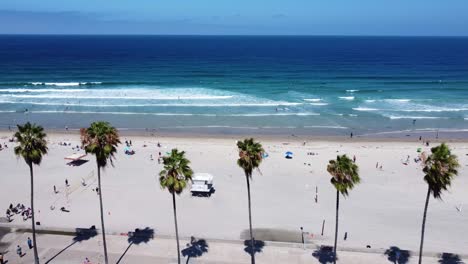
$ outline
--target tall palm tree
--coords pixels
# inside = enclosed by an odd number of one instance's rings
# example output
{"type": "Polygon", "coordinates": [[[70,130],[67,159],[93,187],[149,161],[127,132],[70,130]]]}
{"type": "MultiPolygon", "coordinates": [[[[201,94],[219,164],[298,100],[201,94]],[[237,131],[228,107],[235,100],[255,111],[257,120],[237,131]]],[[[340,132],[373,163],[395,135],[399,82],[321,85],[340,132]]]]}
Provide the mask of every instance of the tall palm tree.
{"type": "Polygon", "coordinates": [[[43,155],[47,154],[48,149],[46,139],[46,134],[41,126],[27,122],[24,126],[18,125],[18,131],[14,135],[14,136],[20,144],[14,148],[15,155],[19,157],[23,157],[30,170],[30,192],[32,215],[32,234],[33,238],[34,250],[34,263],[39,264],[39,259],[37,249],[35,222],[34,193],[34,183],[33,164],[40,165],[43,155]]]}
{"type": "Polygon", "coordinates": [[[178,232],[177,217],[176,203],[175,194],[180,195],[185,188],[187,187],[187,183],[192,180],[192,176],[193,172],[189,165],[190,161],[185,157],[185,151],[179,151],[173,148],[169,156],[164,156],[163,159],[164,169],[160,172],[159,177],[160,184],[163,189],[167,189],[172,196],[176,238],[177,246],[177,251],[178,263],[180,264],[180,249],[178,232]]]}
{"type": "Polygon", "coordinates": [[[255,262],[255,258],[254,254],[255,250],[255,243],[252,230],[251,204],[250,187],[250,179],[252,179],[252,174],[254,169],[259,170],[259,166],[262,162],[264,150],[262,146],[259,142],[255,142],[253,138],[248,139],[244,139],[243,141],[238,141],[237,145],[239,153],[239,158],[237,161],[238,166],[242,168],[245,174],[247,185],[248,199],[249,221],[249,225],[251,245],[251,263],[254,264],[255,262]]]}
{"type": "Polygon", "coordinates": [[[428,189],[426,199],[423,217],[420,246],[419,257],[419,264],[422,264],[422,258],[425,229],[426,216],[427,212],[430,195],[431,193],[435,199],[441,199],[442,191],[446,190],[450,187],[452,179],[458,174],[457,169],[459,165],[456,155],[452,154],[448,146],[444,142],[439,146],[433,147],[431,150],[431,155],[425,160],[423,171],[425,174],[424,179],[428,185],[428,189]]]}
{"type": "Polygon", "coordinates": [[[348,191],[352,189],[356,185],[360,182],[358,167],[352,160],[345,155],[340,156],[338,155],[336,160],[330,160],[326,170],[332,175],[331,182],[336,189],[336,216],[335,229],[334,252],[334,263],[336,264],[337,254],[336,255],[337,247],[338,228],[339,212],[339,194],[341,193],[344,197],[348,196],[348,191]]]}
{"type": "Polygon", "coordinates": [[[108,260],[107,247],[105,235],[104,214],[102,197],[101,176],[101,168],[105,168],[109,161],[112,166],[114,156],[117,151],[117,146],[120,142],[118,132],[116,128],[112,127],[110,123],[100,121],[98,122],[93,122],[89,128],[83,128],[80,130],[81,136],[81,142],[86,152],[95,155],[97,164],[98,184],[98,190],[100,205],[100,211],[103,242],[105,263],[108,264],[108,260]]]}

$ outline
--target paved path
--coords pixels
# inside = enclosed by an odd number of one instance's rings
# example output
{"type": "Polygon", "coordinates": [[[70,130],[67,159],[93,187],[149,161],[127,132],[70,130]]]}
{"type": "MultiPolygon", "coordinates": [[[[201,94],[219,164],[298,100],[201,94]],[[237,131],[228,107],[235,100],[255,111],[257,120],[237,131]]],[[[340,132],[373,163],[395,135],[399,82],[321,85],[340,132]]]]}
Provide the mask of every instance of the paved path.
{"type": "MultiPolygon", "coordinates": [[[[136,263],[140,264],[153,263],[177,263],[175,244],[175,240],[171,238],[152,237],[146,236],[147,232],[140,236],[136,236],[132,241],[126,236],[108,235],[108,247],[110,263],[136,263]]],[[[58,263],[69,264],[74,263],[81,264],[87,256],[94,264],[103,263],[102,244],[101,235],[90,235],[80,236],[52,234],[38,234],[38,240],[41,263],[58,263]]],[[[220,264],[249,263],[250,257],[246,251],[242,241],[207,240],[206,244],[200,241],[196,247],[187,247],[188,239],[181,239],[181,245],[183,252],[183,263],[206,264],[220,264]],[[192,256],[187,260],[187,254],[192,256]]],[[[256,255],[257,263],[299,263],[318,264],[331,263],[331,253],[317,250],[317,245],[308,245],[304,250],[300,244],[290,243],[278,243],[266,242],[256,255]]],[[[5,235],[1,238],[0,250],[4,252],[9,264],[32,263],[33,251],[27,249],[26,240],[32,234],[14,230],[7,232],[0,228],[0,232],[5,235]],[[19,243],[26,254],[20,259],[16,254],[16,247],[19,243]]],[[[346,249],[338,254],[338,262],[347,264],[378,263],[396,263],[387,255],[382,250],[372,249],[367,252],[361,252],[346,249]]],[[[443,261],[438,254],[428,253],[424,260],[424,264],[458,264],[464,262],[456,262],[456,256],[446,255],[443,261]]],[[[412,264],[417,262],[417,256],[410,252],[408,257],[403,253],[400,258],[400,263],[412,264]]]]}

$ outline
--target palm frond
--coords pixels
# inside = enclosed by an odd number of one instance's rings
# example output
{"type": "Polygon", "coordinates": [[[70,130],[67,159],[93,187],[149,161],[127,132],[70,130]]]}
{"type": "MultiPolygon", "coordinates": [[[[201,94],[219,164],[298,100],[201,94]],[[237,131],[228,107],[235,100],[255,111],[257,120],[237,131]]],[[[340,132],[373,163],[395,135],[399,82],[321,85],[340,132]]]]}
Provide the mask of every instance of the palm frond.
{"type": "Polygon", "coordinates": [[[14,136],[20,144],[14,148],[15,155],[23,157],[23,158],[27,164],[35,164],[39,165],[41,163],[43,155],[47,154],[48,149],[47,147],[46,134],[44,131],[43,127],[28,122],[23,125],[17,125],[18,131],[14,135],[14,136]]]}
{"type": "Polygon", "coordinates": [[[336,160],[330,160],[326,170],[331,174],[332,178],[331,177],[331,182],[338,191],[344,196],[348,196],[348,191],[352,189],[360,182],[359,171],[358,166],[349,158],[346,155],[338,156],[336,160]]]}

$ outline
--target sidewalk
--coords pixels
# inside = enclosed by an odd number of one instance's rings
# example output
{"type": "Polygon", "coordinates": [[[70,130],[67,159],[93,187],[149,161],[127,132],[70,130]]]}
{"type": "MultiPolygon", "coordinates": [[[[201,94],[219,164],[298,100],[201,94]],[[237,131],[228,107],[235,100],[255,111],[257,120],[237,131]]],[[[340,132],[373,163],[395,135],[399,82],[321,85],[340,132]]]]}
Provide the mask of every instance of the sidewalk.
{"type": "MultiPolygon", "coordinates": [[[[107,239],[109,258],[109,263],[136,263],[140,264],[159,263],[177,263],[176,248],[176,241],[172,238],[162,238],[157,236],[153,238],[136,238],[130,239],[126,236],[120,235],[108,235],[107,239]]],[[[98,234],[94,236],[80,237],[67,235],[49,234],[39,234],[37,237],[39,245],[38,249],[41,263],[58,263],[69,264],[73,263],[81,264],[87,256],[95,264],[105,263],[102,251],[102,236],[98,234]]],[[[246,251],[242,241],[234,241],[210,240],[188,248],[187,244],[191,241],[182,238],[180,242],[182,253],[182,263],[207,264],[220,263],[218,264],[250,263],[250,256],[246,251]]],[[[257,263],[306,263],[310,264],[331,263],[331,253],[317,250],[317,246],[309,245],[304,250],[301,244],[265,242],[263,248],[260,242],[256,256],[257,263]]],[[[3,236],[2,245],[9,244],[5,256],[9,264],[33,263],[33,251],[28,249],[26,243],[27,237],[31,237],[31,233],[11,232],[3,236]],[[20,259],[16,254],[16,247],[19,243],[26,255],[20,259]]],[[[377,249],[370,252],[344,251],[338,252],[338,262],[347,264],[378,263],[393,263],[392,258],[377,249]]],[[[425,257],[424,264],[439,264],[439,257],[430,255],[425,257]]],[[[409,258],[402,263],[412,264],[417,262],[417,256],[411,252],[409,258]]],[[[441,262],[445,263],[460,263],[458,262],[441,262]]],[[[450,258],[453,260],[454,256],[446,256],[450,258]]]]}

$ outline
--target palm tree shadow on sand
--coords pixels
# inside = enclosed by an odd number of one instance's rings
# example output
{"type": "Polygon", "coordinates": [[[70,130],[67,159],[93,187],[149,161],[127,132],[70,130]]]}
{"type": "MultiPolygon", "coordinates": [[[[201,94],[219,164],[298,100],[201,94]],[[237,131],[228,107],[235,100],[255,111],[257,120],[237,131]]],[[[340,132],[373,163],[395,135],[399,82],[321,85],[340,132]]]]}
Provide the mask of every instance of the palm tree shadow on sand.
{"type": "MultiPolygon", "coordinates": [[[[313,252],[312,255],[314,257],[322,264],[333,263],[335,259],[334,255],[333,248],[332,246],[321,246],[321,247],[313,252]]],[[[337,258],[336,258],[337,260],[339,259],[337,258]]]]}
{"type": "Polygon", "coordinates": [[[265,245],[264,241],[254,239],[254,248],[252,248],[250,239],[244,241],[244,245],[245,245],[244,251],[250,255],[262,252],[263,249],[265,245]]]}
{"type": "Polygon", "coordinates": [[[89,228],[76,228],[75,231],[75,236],[72,243],[60,251],[55,255],[45,262],[47,264],[49,263],[68,249],[77,243],[85,241],[97,236],[97,231],[95,227],[96,226],[93,226],[89,228]]]}
{"type": "Polygon", "coordinates": [[[466,263],[462,261],[459,255],[450,253],[442,253],[438,262],[441,264],[463,264],[466,263]]]}
{"type": "Polygon", "coordinates": [[[147,227],[143,229],[136,229],[132,233],[132,231],[128,232],[128,238],[127,240],[129,244],[128,246],[116,263],[117,264],[119,264],[122,260],[133,244],[138,245],[142,243],[147,243],[154,238],[154,229],[147,227]]]}
{"type": "Polygon", "coordinates": [[[403,250],[395,246],[392,246],[384,252],[384,255],[386,255],[388,260],[391,262],[395,264],[404,264],[408,263],[411,256],[409,251],[405,250],[403,250]]]}
{"type": "Polygon", "coordinates": [[[192,258],[196,258],[202,256],[203,254],[208,252],[208,248],[209,248],[208,244],[205,239],[196,239],[196,238],[192,236],[191,239],[190,243],[188,243],[186,248],[181,251],[182,255],[187,258],[186,264],[188,264],[191,257],[192,258]]]}

